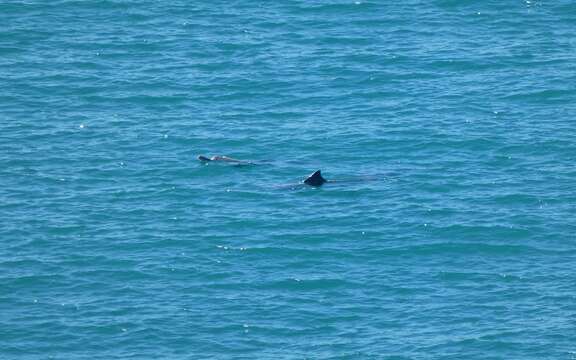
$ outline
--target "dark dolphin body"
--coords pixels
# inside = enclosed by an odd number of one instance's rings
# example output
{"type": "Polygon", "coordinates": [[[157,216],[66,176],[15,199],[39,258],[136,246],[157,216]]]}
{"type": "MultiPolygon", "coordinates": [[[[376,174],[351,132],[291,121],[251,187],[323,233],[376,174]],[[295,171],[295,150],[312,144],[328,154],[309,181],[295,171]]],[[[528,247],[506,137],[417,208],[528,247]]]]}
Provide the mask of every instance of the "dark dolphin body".
{"type": "Polygon", "coordinates": [[[321,170],[317,170],[307,178],[304,181],[305,184],[315,187],[318,187],[322,185],[328,181],[324,178],[323,178],[321,174],[321,170]]]}
{"type": "MultiPolygon", "coordinates": [[[[328,180],[323,177],[320,169],[314,172],[301,182],[297,184],[279,186],[278,188],[285,188],[296,189],[307,186],[317,188],[326,183],[348,183],[370,181],[379,180],[389,178],[389,176],[376,176],[347,179],[328,180]]],[[[221,155],[218,155],[210,157],[200,155],[196,158],[203,163],[217,163],[238,166],[248,166],[259,165],[269,163],[268,161],[260,161],[256,162],[237,159],[221,155]]]]}
{"type": "Polygon", "coordinates": [[[333,180],[328,180],[323,177],[321,173],[321,170],[317,170],[305,179],[301,184],[313,187],[321,187],[324,183],[337,184],[346,184],[362,182],[378,181],[385,180],[389,180],[394,178],[394,176],[389,176],[392,174],[382,175],[365,176],[348,178],[333,180]]]}

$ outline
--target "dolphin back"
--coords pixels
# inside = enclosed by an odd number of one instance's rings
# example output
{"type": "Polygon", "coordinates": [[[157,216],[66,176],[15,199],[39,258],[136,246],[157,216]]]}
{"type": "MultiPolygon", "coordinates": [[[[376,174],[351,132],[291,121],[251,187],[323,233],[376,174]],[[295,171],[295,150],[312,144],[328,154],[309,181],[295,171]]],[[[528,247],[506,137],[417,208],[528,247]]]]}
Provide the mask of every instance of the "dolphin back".
{"type": "Polygon", "coordinates": [[[320,186],[327,182],[328,181],[324,178],[323,178],[321,174],[321,170],[317,170],[309,176],[304,180],[304,183],[311,186],[320,186]]]}

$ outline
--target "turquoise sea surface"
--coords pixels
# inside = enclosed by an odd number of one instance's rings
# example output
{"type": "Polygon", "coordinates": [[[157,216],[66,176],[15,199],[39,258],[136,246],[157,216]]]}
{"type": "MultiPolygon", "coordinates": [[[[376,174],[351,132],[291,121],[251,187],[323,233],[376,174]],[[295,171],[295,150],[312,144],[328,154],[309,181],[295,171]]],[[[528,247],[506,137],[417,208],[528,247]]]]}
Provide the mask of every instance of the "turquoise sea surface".
{"type": "Polygon", "coordinates": [[[404,1],[304,0],[263,1],[0,0],[0,360],[187,359],[480,359],[576,359],[576,2],[565,0],[408,0],[404,1]],[[252,166],[197,162],[196,155],[225,155],[258,163],[252,166]],[[318,168],[330,182],[318,188],[297,184],[318,168]]]}

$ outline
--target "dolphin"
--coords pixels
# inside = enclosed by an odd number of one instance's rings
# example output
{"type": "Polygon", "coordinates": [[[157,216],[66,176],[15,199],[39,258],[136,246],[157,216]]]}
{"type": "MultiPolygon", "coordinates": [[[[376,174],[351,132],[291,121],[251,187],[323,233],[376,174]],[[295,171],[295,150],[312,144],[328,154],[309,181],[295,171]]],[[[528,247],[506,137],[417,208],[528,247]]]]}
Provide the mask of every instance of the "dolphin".
{"type": "Polygon", "coordinates": [[[323,184],[327,182],[328,181],[324,178],[323,178],[321,174],[321,170],[317,170],[309,176],[303,181],[303,183],[314,187],[318,187],[323,185],[323,184]]]}
{"type": "Polygon", "coordinates": [[[255,163],[251,161],[249,161],[241,160],[222,155],[218,155],[210,157],[211,158],[201,155],[197,156],[197,158],[200,162],[204,163],[213,162],[228,163],[238,165],[255,165],[255,163]]]}
{"type": "MultiPolygon", "coordinates": [[[[296,189],[302,186],[319,187],[326,183],[345,183],[363,181],[371,181],[388,178],[388,176],[383,177],[379,176],[375,176],[346,179],[328,180],[323,177],[320,169],[315,171],[300,183],[291,185],[282,185],[277,188],[287,188],[296,189]]],[[[256,162],[237,159],[222,155],[217,155],[210,157],[202,155],[198,155],[197,158],[200,162],[206,164],[211,162],[227,164],[237,166],[257,165],[269,163],[271,161],[260,161],[256,162]]]]}
{"type": "Polygon", "coordinates": [[[306,185],[313,187],[319,187],[326,183],[340,183],[338,184],[347,183],[362,182],[371,181],[375,181],[384,179],[393,178],[388,176],[365,176],[345,179],[329,180],[325,179],[322,175],[320,170],[316,170],[304,180],[301,184],[306,185]]]}

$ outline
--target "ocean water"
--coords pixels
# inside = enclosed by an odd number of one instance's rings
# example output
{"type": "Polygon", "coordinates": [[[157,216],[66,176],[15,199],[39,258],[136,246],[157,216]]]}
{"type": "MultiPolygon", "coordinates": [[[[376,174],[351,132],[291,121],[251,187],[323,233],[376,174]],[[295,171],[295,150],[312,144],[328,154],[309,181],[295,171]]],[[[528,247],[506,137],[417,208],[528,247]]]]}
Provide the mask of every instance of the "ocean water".
{"type": "Polygon", "coordinates": [[[0,3],[0,359],[576,359],[576,188],[576,6],[573,1],[417,0],[395,1],[314,0],[253,1],[5,0],[0,3]],[[222,154],[259,163],[251,166],[196,162],[196,155],[222,154]],[[320,188],[293,186],[317,168],[332,182],[320,188]]]}

